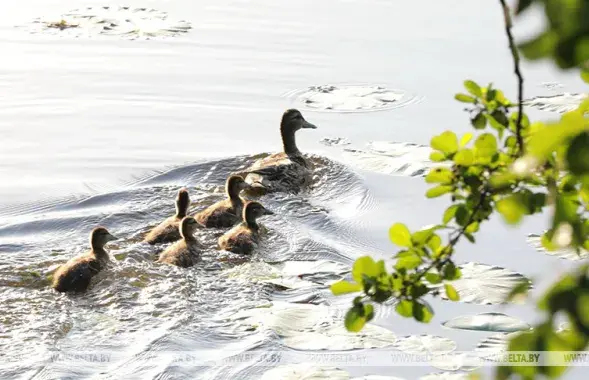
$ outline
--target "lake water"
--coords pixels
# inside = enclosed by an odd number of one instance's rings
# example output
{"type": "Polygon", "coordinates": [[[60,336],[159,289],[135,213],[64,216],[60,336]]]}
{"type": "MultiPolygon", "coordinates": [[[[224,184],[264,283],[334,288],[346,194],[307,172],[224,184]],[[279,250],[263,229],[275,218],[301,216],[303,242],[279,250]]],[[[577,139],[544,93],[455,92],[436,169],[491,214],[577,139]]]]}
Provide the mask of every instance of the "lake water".
{"type": "MultiPolygon", "coordinates": [[[[261,328],[241,329],[225,315],[273,300],[300,302],[315,297],[313,302],[345,310],[350,301],[332,298],[321,286],[286,292],[252,281],[251,263],[220,262],[215,248],[216,232],[199,231],[198,237],[209,247],[202,267],[183,270],[153,264],[158,249],[141,243],[141,234],[173,212],[173,199],[178,188],[188,186],[195,211],[221,198],[226,175],[252,162],[252,155],[281,150],[278,126],[283,110],[297,106],[319,129],[299,131],[297,139],[300,150],[312,154],[320,169],[312,190],[303,196],[273,195],[262,200],[278,214],[268,218],[269,240],[253,262],[269,262],[326,260],[347,265],[366,253],[384,259],[397,250],[388,240],[388,226],[398,221],[414,228],[439,221],[445,200],[424,200],[425,185],[417,170],[425,167],[418,144],[427,145],[431,136],[448,128],[463,133],[470,129],[466,114],[453,98],[468,77],[482,83],[492,81],[515,99],[515,81],[498,2],[365,0],[361,1],[129,1],[124,5],[167,11],[170,19],[190,21],[192,29],[177,36],[131,39],[127,36],[32,33],[34,18],[63,13],[82,7],[119,6],[109,1],[25,0],[0,4],[0,302],[0,351],[22,357],[0,364],[0,379],[129,378],[153,379],[214,378],[258,379],[268,368],[251,362],[225,366],[185,365],[147,357],[163,351],[198,352],[204,361],[251,349],[285,349],[281,337],[261,328]],[[85,296],[62,296],[49,289],[45,278],[58,264],[85,250],[88,231],[101,223],[122,239],[109,248],[116,259],[112,270],[104,274],[85,296]],[[375,112],[312,112],[288,95],[315,85],[372,84],[404,92],[407,101],[390,110],[375,112]],[[362,161],[339,146],[321,144],[324,137],[341,137],[363,150],[368,142],[402,142],[403,155],[393,152],[362,161]],[[90,364],[67,365],[46,360],[47,351],[80,352],[90,349],[117,352],[108,365],[90,364]]],[[[534,279],[535,294],[575,264],[537,252],[526,243],[526,235],[544,230],[546,218],[538,217],[512,230],[496,219],[484,226],[476,245],[460,244],[458,259],[503,267],[534,279]]],[[[380,308],[375,323],[398,335],[429,334],[453,339],[459,350],[472,350],[488,333],[446,329],[440,323],[457,316],[497,311],[531,323],[537,320],[533,303],[500,307],[430,300],[437,316],[427,326],[400,317],[389,307],[380,308]]],[[[575,73],[560,73],[547,64],[523,64],[527,97],[584,91],[575,73]],[[561,83],[557,90],[542,84],[561,83]]],[[[433,367],[351,367],[346,369],[355,376],[381,374],[410,379],[441,370],[433,367]]],[[[541,25],[539,14],[534,12],[518,24],[517,36],[527,35],[541,25]]],[[[554,119],[558,114],[530,109],[531,118],[554,119]]],[[[588,375],[578,367],[566,376],[572,379],[588,375]]]]}

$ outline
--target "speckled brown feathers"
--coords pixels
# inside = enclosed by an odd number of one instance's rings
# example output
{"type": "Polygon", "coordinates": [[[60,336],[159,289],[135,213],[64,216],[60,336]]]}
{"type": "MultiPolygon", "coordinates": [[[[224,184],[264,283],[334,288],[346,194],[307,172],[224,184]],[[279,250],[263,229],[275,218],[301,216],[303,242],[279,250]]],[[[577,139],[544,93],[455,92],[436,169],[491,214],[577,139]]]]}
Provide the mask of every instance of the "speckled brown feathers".
{"type": "Polygon", "coordinates": [[[176,214],[168,218],[154,228],[145,236],[144,240],[152,245],[156,244],[173,242],[181,239],[181,236],[179,232],[179,226],[180,222],[187,214],[190,203],[189,193],[185,188],[179,190],[176,200],[176,214]]]}
{"type": "Polygon", "coordinates": [[[195,218],[200,225],[210,228],[226,228],[231,227],[240,222],[243,209],[244,200],[239,195],[242,190],[249,188],[241,176],[233,175],[228,178],[226,182],[226,193],[228,198],[212,205],[195,215],[195,218]]]}
{"type": "Polygon", "coordinates": [[[200,245],[193,235],[198,225],[196,221],[193,217],[187,216],[181,220],[179,228],[182,238],[181,240],[176,242],[170,246],[160,254],[157,262],[173,265],[185,268],[195,265],[200,260],[200,245]]]}
{"type": "Polygon", "coordinates": [[[56,291],[63,292],[84,292],[89,286],[92,278],[102,270],[103,270],[110,260],[108,254],[105,250],[104,247],[108,242],[117,239],[112,235],[103,227],[97,227],[91,232],[90,237],[91,250],[84,254],[73,258],[57,269],[53,276],[53,287],[56,291]]]}
{"type": "Polygon", "coordinates": [[[249,202],[245,204],[243,212],[243,222],[220,237],[218,241],[219,247],[224,250],[240,254],[251,254],[258,246],[260,234],[260,226],[258,225],[256,219],[264,215],[272,215],[273,212],[265,208],[259,202],[249,202]]]}

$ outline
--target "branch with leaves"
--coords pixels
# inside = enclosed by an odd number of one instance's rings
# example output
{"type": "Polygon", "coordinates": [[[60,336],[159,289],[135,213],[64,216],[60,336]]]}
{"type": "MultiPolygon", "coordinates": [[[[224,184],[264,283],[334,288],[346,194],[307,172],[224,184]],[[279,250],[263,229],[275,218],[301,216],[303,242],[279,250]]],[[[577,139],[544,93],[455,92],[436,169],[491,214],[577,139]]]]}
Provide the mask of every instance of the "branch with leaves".
{"type": "MultiPolygon", "coordinates": [[[[426,323],[430,321],[434,312],[424,298],[427,294],[457,301],[461,297],[451,282],[460,278],[461,272],[453,260],[455,246],[463,237],[475,244],[475,235],[496,210],[508,224],[516,225],[526,216],[542,212],[545,207],[553,208],[553,216],[549,227],[540,240],[546,250],[564,248],[589,249],[589,135],[589,98],[575,110],[567,113],[556,123],[532,123],[523,111],[523,77],[521,73],[519,55],[511,30],[512,23],[509,9],[504,0],[499,0],[505,16],[505,29],[518,83],[517,103],[510,102],[503,93],[490,84],[484,87],[470,80],[464,82],[466,93],[455,94],[455,99],[469,105],[467,109],[474,132],[458,136],[450,130],[431,138],[431,161],[441,163],[427,174],[425,182],[435,185],[425,193],[428,198],[450,196],[452,203],[445,211],[440,224],[412,232],[402,223],[395,223],[389,231],[390,241],[402,248],[396,255],[394,268],[388,269],[383,260],[376,262],[368,256],[357,259],[352,268],[352,282],[341,281],[330,286],[333,294],[363,293],[354,298],[352,306],[346,315],[345,324],[349,331],[358,331],[374,317],[374,304],[395,302],[397,314],[426,323]],[[449,231],[445,245],[439,233],[443,231],[449,231]]],[[[582,266],[577,271],[562,278],[540,300],[538,308],[547,312],[546,319],[529,332],[523,333],[510,342],[509,349],[518,351],[583,350],[589,342],[589,266],[582,266]],[[568,330],[558,331],[553,327],[556,313],[565,313],[570,323],[568,330]]],[[[558,25],[550,25],[554,45],[535,43],[522,45],[527,58],[539,48],[545,57],[550,46],[560,66],[567,67],[572,61],[558,61],[564,57],[561,48],[566,36],[556,38],[553,34],[561,32],[558,25]]],[[[499,367],[497,378],[507,378],[515,373],[532,379],[537,373],[556,377],[565,369],[558,367],[499,367]]],[[[589,83],[589,51],[579,51],[575,59],[581,58],[581,77],[589,83]]],[[[552,0],[537,1],[545,4],[549,20],[557,16],[548,14],[550,9],[563,6],[552,0]]],[[[574,23],[567,31],[574,30],[589,38],[589,29],[574,23]]],[[[516,7],[519,14],[536,0],[521,0],[516,7]]],[[[528,282],[516,286],[510,297],[528,290],[528,282]]],[[[587,8],[578,8],[589,12],[589,1],[585,1],[587,8]]],[[[567,41],[584,41],[575,37],[567,41]]]]}

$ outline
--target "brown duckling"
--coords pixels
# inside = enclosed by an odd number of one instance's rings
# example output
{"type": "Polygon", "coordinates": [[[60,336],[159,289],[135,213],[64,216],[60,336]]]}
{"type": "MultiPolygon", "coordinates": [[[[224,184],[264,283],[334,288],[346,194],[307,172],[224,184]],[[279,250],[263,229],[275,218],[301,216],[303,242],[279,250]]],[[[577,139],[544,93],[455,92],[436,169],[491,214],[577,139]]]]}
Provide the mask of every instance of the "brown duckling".
{"type": "Polygon", "coordinates": [[[176,213],[175,215],[168,218],[154,228],[145,236],[144,241],[145,241],[152,245],[156,244],[173,242],[181,239],[179,228],[180,221],[187,215],[190,204],[189,192],[184,188],[183,188],[178,191],[175,203],[176,213]]]}
{"type": "Polygon", "coordinates": [[[198,226],[198,224],[193,217],[187,216],[182,219],[179,228],[182,240],[176,242],[163,251],[159,256],[157,262],[170,264],[186,268],[195,265],[200,256],[200,245],[193,235],[198,226]]]}
{"type": "Polygon", "coordinates": [[[103,247],[110,241],[118,239],[109,233],[104,227],[95,227],[90,234],[90,239],[91,251],[71,259],[66,263],[57,269],[53,277],[53,287],[56,291],[63,292],[73,291],[78,292],[84,292],[88,287],[92,277],[102,270],[108,263],[111,260],[103,247]]]}
{"type": "Polygon", "coordinates": [[[241,176],[233,175],[226,180],[226,192],[228,199],[220,201],[210,206],[206,209],[198,213],[194,216],[198,223],[204,227],[213,228],[226,228],[231,227],[240,222],[243,209],[244,201],[239,195],[241,191],[250,187],[241,176]]]}
{"type": "Polygon", "coordinates": [[[243,222],[227,232],[219,238],[218,243],[221,249],[235,253],[244,254],[251,254],[252,252],[257,246],[259,239],[261,226],[257,224],[256,219],[264,215],[272,215],[275,214],[257,202],[253,201],[245,204],[243,212],[243,222]]]}
{"type": "Polygon", "coordinates": [[[302,128],[314,129],[318,128],[304,119],[301,113],[295,109],[289,109],[283,114],[280,126],[280,130],[284,149],[284,152],[271,155],[257,161],[242,173],[246,174],[245,181],[260,193],[264,193],[277,191],[296,192],[311,181],[311,165],[304,157],[297,147],[295,139],[295,133],[302,128]]]}

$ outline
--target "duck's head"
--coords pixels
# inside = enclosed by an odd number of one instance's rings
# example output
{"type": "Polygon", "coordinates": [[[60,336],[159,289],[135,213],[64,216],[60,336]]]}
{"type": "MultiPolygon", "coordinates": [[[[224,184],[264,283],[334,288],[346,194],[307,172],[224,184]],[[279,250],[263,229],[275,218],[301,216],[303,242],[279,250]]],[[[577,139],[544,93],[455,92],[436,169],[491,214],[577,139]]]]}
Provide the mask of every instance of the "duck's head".
{"type": "Polygon", "coordinates": [[[186,188],[181,188],[178,192],[176,199],[176,215],[179,217],[183,217],[187,215],[189,206],[190,206],[190,199],[188,191],[186,188]]]}
{"type": "Polygon", "coordinates": [[[241,176],[237,175],[232,175],[227,179],[226,184],[226,192],[230,198],[237,196],[238,198],[240,191],[250,189],[251,187],[241,176]]]}
{"type": "Polygon", "coordinates": [[[305,120],[300,111],[293,109],[289,109],[284,112],[282,119],[281,124],[281,128],[282,132],[289,131],[295,132],[301,129],[305,128],[314,129],[318,128],[313,124],[305,120]]]}
{"type": "Polygon", "coordinates": [[[256,219],[262,216],[267,215],[274,215],[274,212],[267,209],[261,204],[255,201],[250,201],[245,204],[243,211],[243,220],[249,224],[255,224],[256,219]]]}
{"type": "Polygon", "coordinates": [[[93,229],[90,234],[90,243],[93,248],[103,248],[108,242],[118,239],[108,232],[106,228],[100,226],[93,229]]]}
{"type": "Polygon", "coordinates": [[[187,238],[191,238],[198,227],[198,223],[197,222],[194,218],[190,216],[185,216],[180,223],[179,230],[182,237],[186,239],[187,238]]]}

